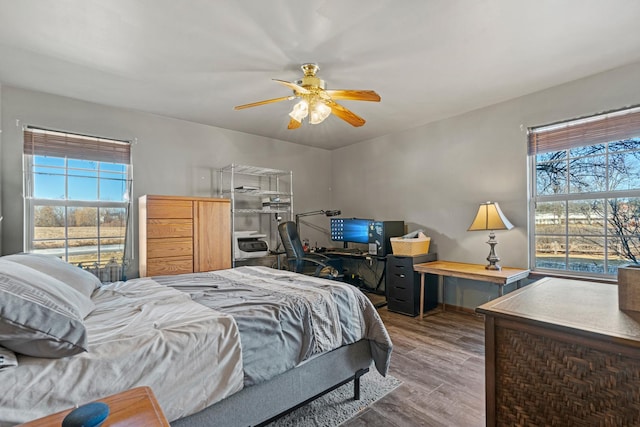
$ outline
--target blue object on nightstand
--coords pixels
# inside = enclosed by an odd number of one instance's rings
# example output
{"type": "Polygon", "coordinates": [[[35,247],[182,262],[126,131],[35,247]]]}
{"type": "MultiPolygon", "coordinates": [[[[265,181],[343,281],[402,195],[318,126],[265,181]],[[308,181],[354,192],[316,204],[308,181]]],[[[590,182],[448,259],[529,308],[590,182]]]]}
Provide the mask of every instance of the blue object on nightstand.
{"type": "Polygon", "coordinates": [[[109,414],[109,406],[102,402],[94,402],[79,407],[70,412],[63,420],[62,427],[98,427],[104,422],[109,414]]]}

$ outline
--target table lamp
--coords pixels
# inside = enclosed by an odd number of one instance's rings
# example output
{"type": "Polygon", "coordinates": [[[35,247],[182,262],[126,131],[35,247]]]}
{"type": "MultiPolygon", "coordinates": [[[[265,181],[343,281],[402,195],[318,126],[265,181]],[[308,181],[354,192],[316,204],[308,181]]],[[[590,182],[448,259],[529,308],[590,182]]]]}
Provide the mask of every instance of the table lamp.
{"type": "Polygon", "coordinates": [[[477,214],[471,225],[467,231],[490,231],[488,244],[490,245],[490,252],[487,258],[489,263],[484,269],[491,270],[501,270],[501,266],[497,262],[501,260],[495,255],[495,245],[497,245],[495,238],[494,230],[509,230],[514,227],[504,215],[497,202],[488,202],[480,204],[477,214]]]}

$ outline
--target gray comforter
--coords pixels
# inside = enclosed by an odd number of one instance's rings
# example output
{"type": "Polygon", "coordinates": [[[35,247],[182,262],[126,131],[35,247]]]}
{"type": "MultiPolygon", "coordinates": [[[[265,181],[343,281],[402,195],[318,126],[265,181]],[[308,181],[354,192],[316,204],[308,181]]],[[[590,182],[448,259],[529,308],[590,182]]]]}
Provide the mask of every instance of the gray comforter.
{"type": "Polygon", "coordinates": [[[264,267],[240,267],[233,269],[185,275],[154,277],[155,281],[189,293],[192,299],[204,305],[231,315],[236,321],[240,335],[244,373],[244,385],[248,386],[265,381],[297,365],[314,356],[363,339],[369,340],[376,368],[383,375],[387,374],[392,346],[388,334],[374,306],[357,288],[347,284],[264,267]]]}

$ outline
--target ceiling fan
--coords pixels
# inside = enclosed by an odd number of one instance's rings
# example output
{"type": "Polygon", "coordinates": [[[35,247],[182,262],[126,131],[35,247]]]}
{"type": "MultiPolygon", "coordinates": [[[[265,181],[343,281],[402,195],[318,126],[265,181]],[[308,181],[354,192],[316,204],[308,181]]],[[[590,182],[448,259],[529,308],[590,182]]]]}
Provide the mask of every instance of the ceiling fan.
{"type": "Polygon", "coordinates": [[[296,129],[300,127],[304,118],[308,117],[309,123],[314,124],[321,123],[332,113],[343,120],[356,127],[364,125],[366,121],[334,100],[347,100],[379,102],[381,98],[374,90],[333,90],[325,89],[325,82],[315,75],[319,68],[317,64],[307,63],[300,66],[305,76],[300,80],[290,82],[277,79],[273,80],[293,90],[293,95],[255,102],[234,107],[237,110],[288,100],[300,99],[289,114],[291,118],[288,125],[288,129],[296,129]]]}

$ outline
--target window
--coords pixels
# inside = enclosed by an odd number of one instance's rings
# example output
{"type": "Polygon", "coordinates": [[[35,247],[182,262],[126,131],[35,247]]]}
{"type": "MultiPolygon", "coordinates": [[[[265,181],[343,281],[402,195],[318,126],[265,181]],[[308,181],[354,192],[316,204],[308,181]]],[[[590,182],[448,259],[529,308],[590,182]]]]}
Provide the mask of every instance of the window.
{"type": "Polygon", "coordinates": [[[105,281],[119,280],[119,277],[102,277],[106,272],[121,271],[113,268],[113,260],[122,268],[126,258],[127,237],[129,232],[129,218],[131,194],[131,177],[130,144],[126,142],[32,128],[27,128],[24,133],[25,223],[25,251],[30,252],[54,254],[69,262],[88,269],[105,281]],[[111,262],[110,269],[103,267],[111,262]]]}
{"type": "Polygon", "coordinates": [[[529,129],[529,147],[531,177],[530,224],[531,267],[543,271],[563,271],[571,274],[595,276],[617,276],[617,266],[640,262],[640,107],[567,122],[529,129]]]}

